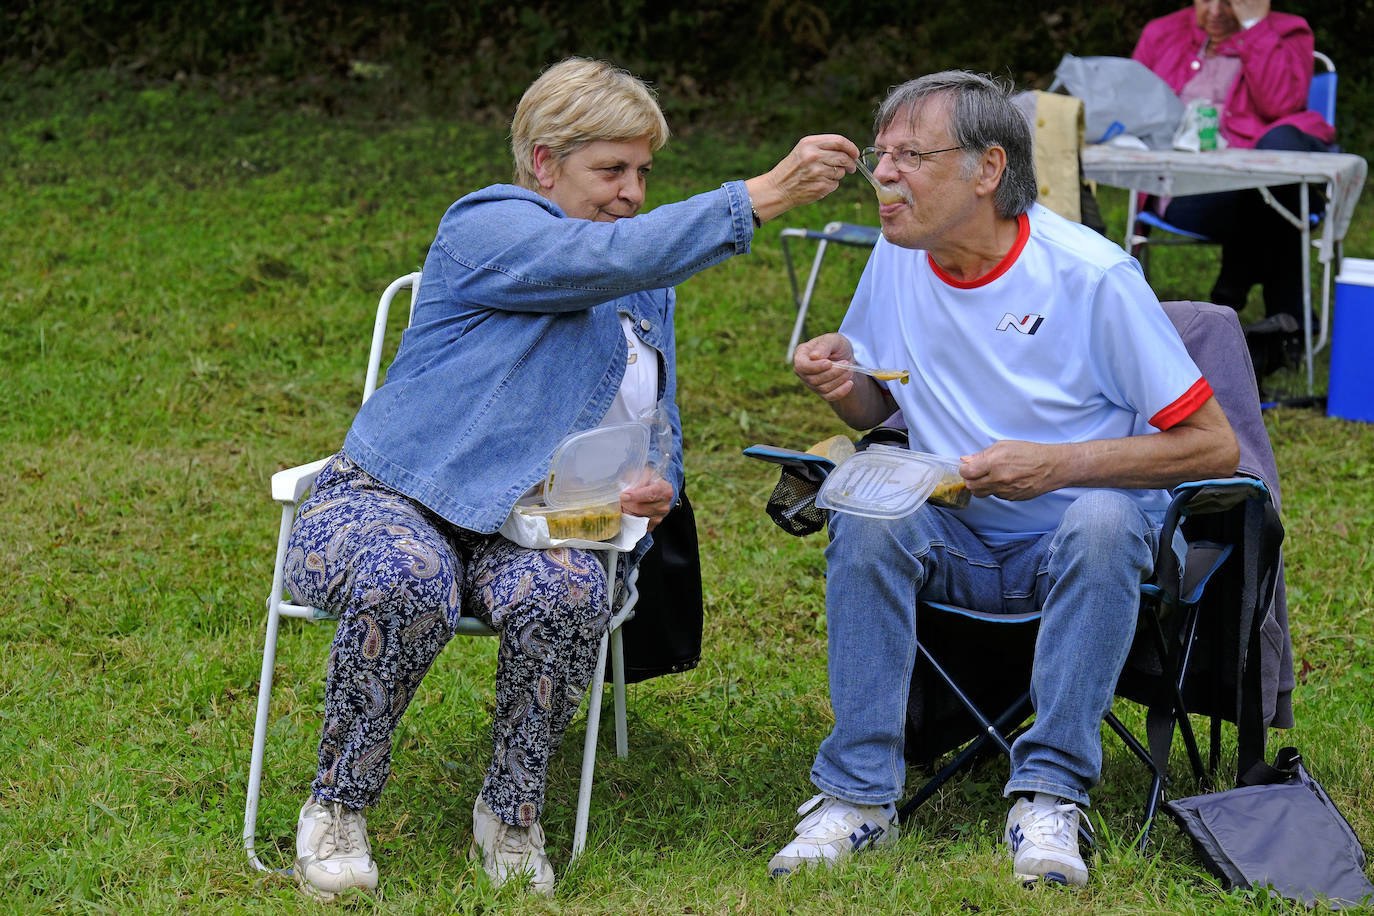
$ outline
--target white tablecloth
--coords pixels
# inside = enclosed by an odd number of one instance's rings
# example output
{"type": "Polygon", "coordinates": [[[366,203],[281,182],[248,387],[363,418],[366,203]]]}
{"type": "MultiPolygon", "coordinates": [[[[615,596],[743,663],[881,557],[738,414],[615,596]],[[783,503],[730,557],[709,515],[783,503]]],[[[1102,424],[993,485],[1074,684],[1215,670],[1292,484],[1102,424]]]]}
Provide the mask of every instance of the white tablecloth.
{"type": "Polygon", "coordinates": [[[1366,160],[1353,154],[1228,149],[1199,152],[1131,149],[1106,145],[1090,145],[1082,151],[1084,177],[1100,183],[1166,197],[1293,184],[1298,182],[1324,184],[1328,189],[1326,216],[1319,244],[1319,259],[1326,263],[1334,258],[1336,245],[1344,238],[1368,173],[1366,160]]]}

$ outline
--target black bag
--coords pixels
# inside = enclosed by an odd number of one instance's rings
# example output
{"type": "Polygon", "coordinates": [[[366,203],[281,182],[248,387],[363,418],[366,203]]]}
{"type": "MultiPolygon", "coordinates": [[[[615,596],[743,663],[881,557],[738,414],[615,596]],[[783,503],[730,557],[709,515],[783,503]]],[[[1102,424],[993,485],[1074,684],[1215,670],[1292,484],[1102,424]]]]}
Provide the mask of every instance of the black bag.
{"type": "MultiPolygon", "coordinates": [[[[666,674],[689,670],[698,664],[701,652],[703,624],[703,596],[697,536],[693,511],[684,489],[678,502],[653,531],[653,543],[640,561],[636,586],[640,596],[633,615],[622,627],[626,681],[631,683],[666,674]]],[[[605,680],[610,683],[612,676],[608,665],[605,680]]]]}
{"type": "Polygon", "coordinates": [[[1316,780],[1306,770],[1296,749],[1287,746],[1279,751],[1273,768],[1261,761],[1249,770],[1236,789],[1166,802],[1164,807],[1191,838],[1206,867],[1221,880],[1227,889],[1270,886],[1271,893],[1313,905],[1321,897],[1333,908],[1374,904],[1374,887],[1364,874],[1365,855],[1352,828],[1316,780]]]}

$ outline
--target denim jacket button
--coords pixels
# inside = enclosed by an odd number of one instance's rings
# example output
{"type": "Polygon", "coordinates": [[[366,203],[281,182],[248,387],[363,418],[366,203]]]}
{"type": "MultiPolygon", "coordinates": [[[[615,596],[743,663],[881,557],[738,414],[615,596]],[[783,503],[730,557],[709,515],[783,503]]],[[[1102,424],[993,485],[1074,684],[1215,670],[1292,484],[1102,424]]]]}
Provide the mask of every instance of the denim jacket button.
{"type": "Polygon", "coordinates": [[[652,329],[652,323],[647,319],[641,319],[640,324],[641,329],[646,332],[652,329]]]}

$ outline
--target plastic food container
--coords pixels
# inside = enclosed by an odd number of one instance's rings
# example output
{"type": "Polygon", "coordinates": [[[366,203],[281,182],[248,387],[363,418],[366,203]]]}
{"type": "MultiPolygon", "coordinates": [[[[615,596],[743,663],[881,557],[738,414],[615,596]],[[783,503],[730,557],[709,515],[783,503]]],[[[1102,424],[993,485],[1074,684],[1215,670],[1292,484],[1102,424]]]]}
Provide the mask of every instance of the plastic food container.
{"type": "Polygon", "coordinates": [[[957,472],[958,460],[885,445],[874,445],[842,462],[829,474],[818,492],[815,503],[822,508],[875,518],[899,518],[908,515],[929,499],[939,486],[944,488],[941,504],[956,507],[967,505],[969,494],[957,472]]]}
{"type": "Polygon", "coordinates": [[[554,452],[545,486],[545,501],[548,506],[558,508],[580,508],[603,505],[618,500],[621,492],[638,481],[645,469],[649,450],[649,428],[640,422],[594,428],[570,435],[562,441],[554,452]]]}
{"type": "Polygon", "coordinates": [[[972,495],[958,469],[961,462],[953,458],[925,453],[911,452],[940,469],[941,475],[928,497],[930,504],[952,509],[963,509],[969,505],[972,495]]]}
{"type": "Polygon", "coordinates": [[[523,515],[543,518],[547,525],[549,538],[560,540],[573,538],[591,541],[613,540],[620,532],[622,520],[619,504],[621,492],[638,481],[644,472],[648,456],[650,431],[644,424],[631,423],[596,428],[573,434],[564,439],[555,450],[542,494],[517,503],[516,510],[523,515]]]}

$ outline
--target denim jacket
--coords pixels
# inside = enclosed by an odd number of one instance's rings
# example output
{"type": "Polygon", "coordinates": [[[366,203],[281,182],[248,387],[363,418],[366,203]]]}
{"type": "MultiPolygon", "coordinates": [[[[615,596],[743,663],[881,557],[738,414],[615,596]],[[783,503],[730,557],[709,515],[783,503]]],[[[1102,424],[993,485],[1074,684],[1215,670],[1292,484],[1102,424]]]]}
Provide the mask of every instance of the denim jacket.
{"type": "Polygon", "coordinates": [[[670,288],[700,270],[749,250],[754,231],[744,182],[736,183],[612,224],[569,218],[550,200],[514,185],[494,185],[465,196],[448,208],[426,258],[410,324],[382,385],[359,411],[347,435],[343,449],[363,470],[459,527],[483,533],[496,532],[520,496],[545,477],[556,445],[567,435],[597,426],[610,408],[626,371],[627,349],[619,313],[630,315],[637,336],[660,353],[658,397],[669,409],[674,441],[668,479],[678,494],[682,486],[681,429],[675,399],[674,289],[670,288]]]}

